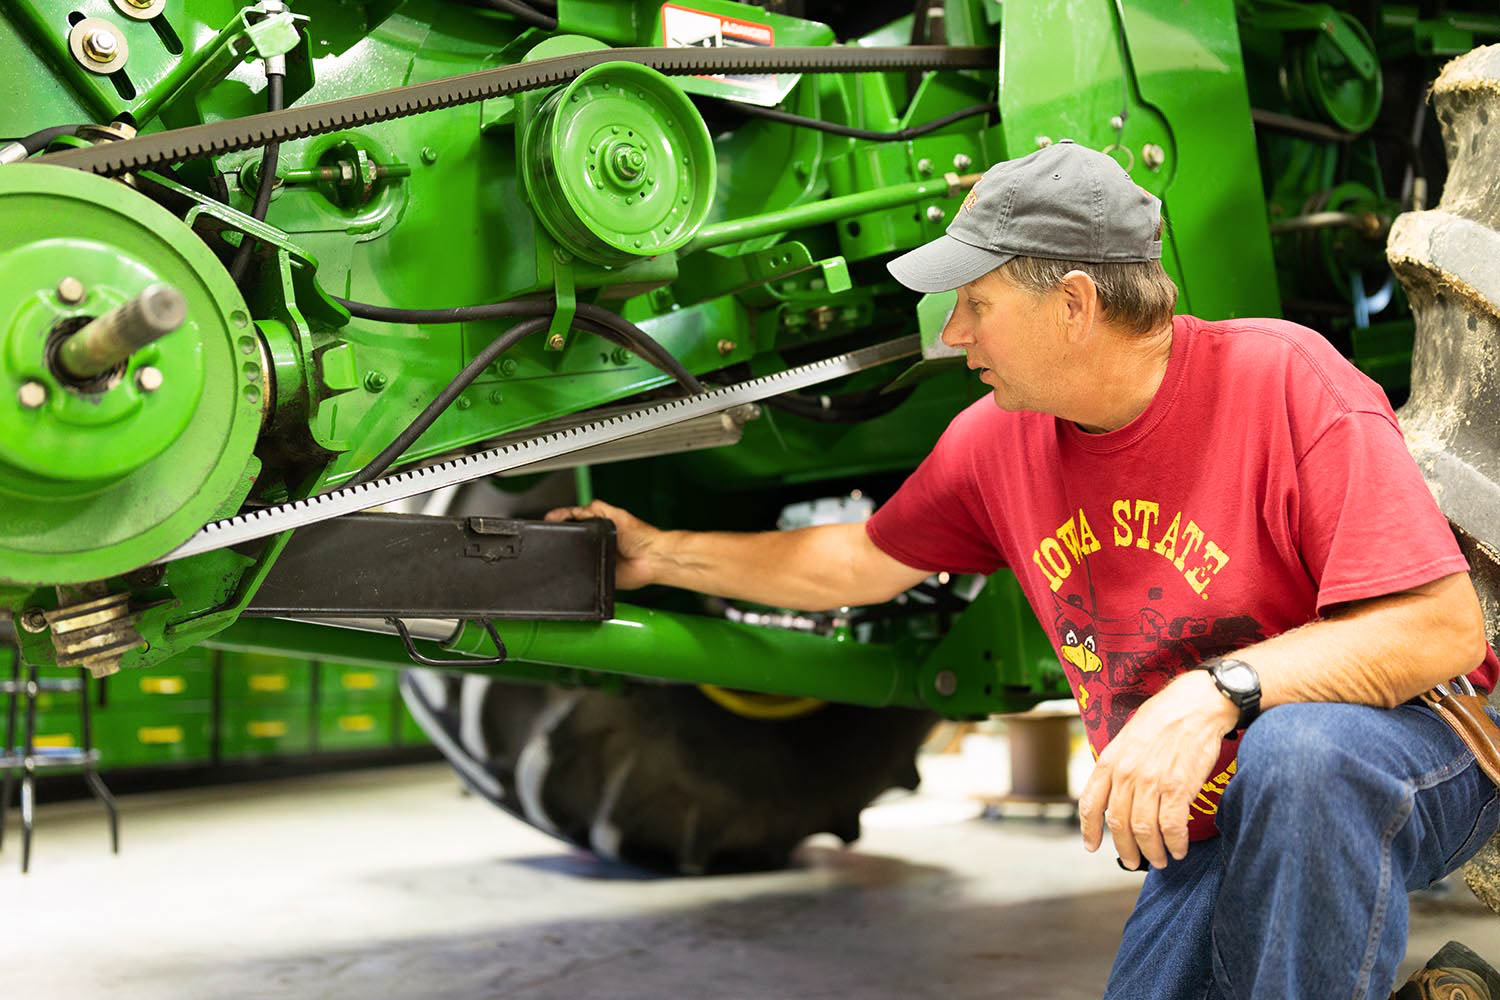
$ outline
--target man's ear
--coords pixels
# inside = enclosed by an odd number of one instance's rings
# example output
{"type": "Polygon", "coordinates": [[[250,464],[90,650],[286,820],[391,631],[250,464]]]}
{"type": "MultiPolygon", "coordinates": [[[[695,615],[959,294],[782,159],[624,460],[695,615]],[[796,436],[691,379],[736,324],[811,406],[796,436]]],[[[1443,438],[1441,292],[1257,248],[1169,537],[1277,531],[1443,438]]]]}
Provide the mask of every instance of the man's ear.
{"type": "Polygon", "coordinates": [[[1083,343],[1093,334],[1098,311],[1098,295],[1096,283],[1086,272],[1072,269],[1063,276],[1058,287],[1058,319],[1068,341],[1072,343],[1083,343]]]}

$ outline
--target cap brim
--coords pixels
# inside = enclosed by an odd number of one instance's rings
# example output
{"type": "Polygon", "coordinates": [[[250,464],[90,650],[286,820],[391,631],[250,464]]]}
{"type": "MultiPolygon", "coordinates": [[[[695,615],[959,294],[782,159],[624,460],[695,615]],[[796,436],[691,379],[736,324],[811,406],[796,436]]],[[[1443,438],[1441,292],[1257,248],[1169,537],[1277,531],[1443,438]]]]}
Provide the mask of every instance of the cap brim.
{"type": "Polygon", "coordinates": [[[1012,259],[1014,255],[1000,253],[968,244],[946,234],[889,262],[888,270],[901,284],[913,290],[925,293],[948,291],[975,280],[1012,259]]]}

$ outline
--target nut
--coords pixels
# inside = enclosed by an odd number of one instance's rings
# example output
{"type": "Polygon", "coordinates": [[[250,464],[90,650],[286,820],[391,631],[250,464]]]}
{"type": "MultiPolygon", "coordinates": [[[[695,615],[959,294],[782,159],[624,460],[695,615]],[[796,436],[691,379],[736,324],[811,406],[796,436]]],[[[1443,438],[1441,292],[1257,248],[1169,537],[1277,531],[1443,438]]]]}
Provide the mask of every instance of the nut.
{"type": "Polygon", "coordinates": [[[68,276],[61,279],[57,286],[56,293],[60,301],[69,305],[73,305],[82,301],[85,295],[85,289],[81,281],[75,277],[68,276]]]}
{"type": "Polygon", "coordinates": [[[1110,128],[1117,132],[1123,129],[1124,123],[1124,118],[1120,115],[1115,115],[1110,118],[1109,122],[1110,128]]]}
{"type": "Polygon", "coordinates": [[[968,169],[972,164],[972,160],[967,154],[959,153],[954,156],[953,161],[953,165],[956,170],[963,171],[968,169]]]}
{"type": "Polygon", "coordinates": [[[164,379],[160,370],[152,366],[144,366],[136,372],[136,383],[141,392],[152,393],[162,388],[164,379]]]}
{"type": "Polygon", "coordinates": [[[40,608],[33,607],[23,611],[19,620],[22,628],[26,631],[32,633],[39,633],[45,631],[48,627],[44,611],[40,608]]]}
{"type": "Polygon", "coordinates": [[[1165,163],[1165,151],[1159,144],[1147,143],[1142,148],[1142,162],[1148,169],[1157,170],[1165,163]]]}
{"type": "Polygon", "coordinates": [[[565,338],[561,333],[556,333],[549,336],[546,347],[551,350],[561,350],[565,345],[565,338]]]}
{"type": "Polygon", "coordinates": [[[916,168],[919,173],[924,175],[932,173],[933,168],[933,164],[930,158],[922,158],[917,163],[916,168]]]}
{"type": "Polygon", "coordinates": [[[737,346],[736,342],[726,339],[722,339],[717,342],[717,349],[721,355],[727,355],[733,352],[737,346]]]}
{"type": "Polygon", "coordinates": [[[18,391],[18,400],[21,406],[27,409],[38,409],[46,402],[48,393],[44,384],[33,380],[23,382],[18,391]]]}
{"type": "Polygon", "coordinates": [[[941,222],[945,218],[945,214],[941,206],[933,205],[926,210],[926,216],[929,221],[935,223],[941,222]]]}
{"type": "Polygon", "coordinates": [[[377,393],[383,390],[388,383],[387,377],[381,372],[372,370],[368,372],[364,380],[364,385],[368,392],[377,393]]]}

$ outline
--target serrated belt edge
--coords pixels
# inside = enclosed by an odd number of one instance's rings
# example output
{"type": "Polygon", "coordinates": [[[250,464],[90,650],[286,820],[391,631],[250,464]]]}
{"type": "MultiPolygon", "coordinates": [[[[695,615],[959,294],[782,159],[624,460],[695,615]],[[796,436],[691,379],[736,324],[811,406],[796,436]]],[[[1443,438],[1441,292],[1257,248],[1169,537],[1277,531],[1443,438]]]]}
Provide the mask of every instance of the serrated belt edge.
{"type": "Polygon", "coordinates": [[[626,413],[377,480],[254,511],[209,524],[176,549],[155,561],[154,565],[259,539],[284,531],[470,481],[530,463],[559,456],[826,381],[920,352],[920,337],[909,336],[689,397],[679,398],[626,413]]]}
{"type": "Polygon", "coordinates": [[[612,61],[633,61],[670,75],[731,72],[741,74],[788,72],[884,72],[902,70],[992,68],[998,55],[989,47],[925,46],[861,47],[829,46],[731,50],[620,48],[548,58],[356,96],[57,152],[38,158],[36,162],[71,167],[107,176],[260,146],[273,141],[287,141],[564,83],[593,66],[612,61]]]}

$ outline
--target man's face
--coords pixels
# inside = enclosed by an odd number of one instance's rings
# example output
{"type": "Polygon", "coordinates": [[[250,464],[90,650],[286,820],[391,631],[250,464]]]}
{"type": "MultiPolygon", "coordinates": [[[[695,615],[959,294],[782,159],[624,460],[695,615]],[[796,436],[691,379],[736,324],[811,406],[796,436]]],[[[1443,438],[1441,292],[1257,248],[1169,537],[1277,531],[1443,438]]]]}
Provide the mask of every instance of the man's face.
{"type": "Polygon", "coordinates": [[[991,388],[993,401],[1004,411],[1026,410],[1049,412],[1055,397],[1060,366],[1067,363],[1067,345],[1058,315],[1057,291],[1036,295],[993,272],[957,289],[957,304],[940,337],[945,344],[965,351],[969,368],[979,370],[981,381],[991,388]]]}

